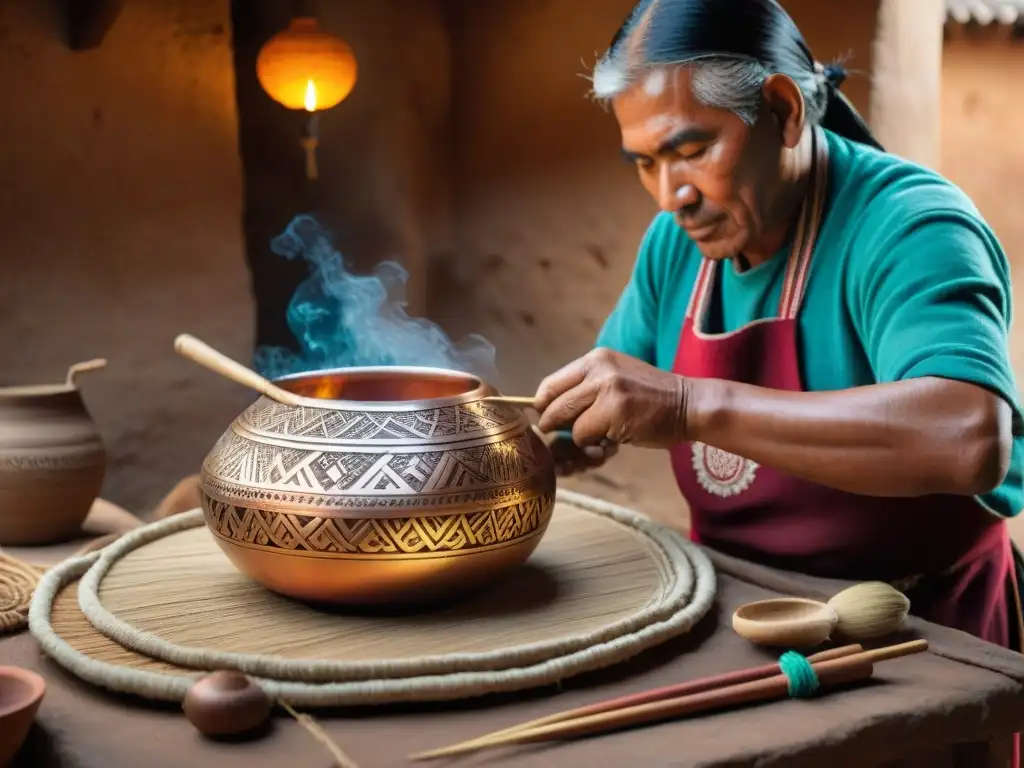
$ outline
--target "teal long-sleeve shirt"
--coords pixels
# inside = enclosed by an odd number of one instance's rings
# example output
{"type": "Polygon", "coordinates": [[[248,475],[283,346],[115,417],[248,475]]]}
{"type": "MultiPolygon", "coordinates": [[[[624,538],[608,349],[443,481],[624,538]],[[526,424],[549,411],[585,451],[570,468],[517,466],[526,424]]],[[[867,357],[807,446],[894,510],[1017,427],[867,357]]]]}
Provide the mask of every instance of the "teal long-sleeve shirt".
{"type": "MultiPolygon", "coordinates": [[[[976,500],[995,514],[1012,518],[1024,507],[1024,425],[1008,348],[1012,298],[1008,260],[994,234],[972,202],[957,187],[934,172],[826,131],[829,148],[829,192],[797,327],[802,379],[808,391],[830,391],[933,375],[978,384],[1000,394],[1014,409],[1011,469],[1000,487],[976,500]]],[[[656,216],[642,242],[632,276],[598,338],[597,345],[623,352],[669,371],[673,366],[684,316],[701,257],[695,245],[668,213],[656,216]]],[[[704,328],[710,332],[729,332],[755,320],[776,316],[789,247],[788,243],[775,257],[741,274],[725,262],[717,282],[720,327],[704,328]]]]}

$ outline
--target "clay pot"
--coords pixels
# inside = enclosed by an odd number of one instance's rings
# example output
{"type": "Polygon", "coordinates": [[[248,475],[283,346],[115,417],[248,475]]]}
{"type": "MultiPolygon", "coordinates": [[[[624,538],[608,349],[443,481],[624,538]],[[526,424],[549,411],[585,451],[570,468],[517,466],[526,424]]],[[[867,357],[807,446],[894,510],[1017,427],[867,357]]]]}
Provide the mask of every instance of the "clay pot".
{"type": "Polygon", "coordinates": [[[479,588],[527,560],[546,530],[554,507],[555,477],[551,452],[518,407],[482,400],[497,391],[467,374],[435,369],[386,367],[321,371],[276,379],[277,386],[301,396],[301,405],[285,405],[263,396],[235,420],[204,461],[200,481],[205,519],[217,542],[238,569],[271,590],[303,600],[365,606],[424,605],[479,588]]]}
{"type": "Polygon", "coordinates": [[[72,367],[64,384],[0,388],[0,546],[44,545],[67,541],[82,535],[81,526],[102,486],[106,465],[106,457],[103,442],[73,380],[77,373],[104,365],[105,361],[89,361],[72,367]]]}
{"type": "Polygon", "coordinates": [[[27,737],[46,690],[45,680],[34,672],[16,667],[0,666],[0,768],[5,768],[13,761],[27,737]]]}

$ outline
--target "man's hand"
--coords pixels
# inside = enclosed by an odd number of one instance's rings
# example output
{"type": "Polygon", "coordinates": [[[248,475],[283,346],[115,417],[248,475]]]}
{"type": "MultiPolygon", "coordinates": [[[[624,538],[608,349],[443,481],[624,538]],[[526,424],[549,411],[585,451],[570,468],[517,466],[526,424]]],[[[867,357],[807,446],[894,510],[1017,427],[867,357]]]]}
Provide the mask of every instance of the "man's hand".
{"type": "Polygon", "coordinates": [[[583,447],[576,445],[572,438],[572,434],[567,432],[556,432],[549,440],[548,445],[553,457],[556,474],[564,477],[573,475],[602,466],[619,450],[616,444],[609,442],[603,444],[583,447]]]}
{"type": "Polygon", "coordinates": [[[596,349],[546,378],[537,390],[534,405],[540,413],[539,428],[546,432],[571,427],[573,440],[578,447],[597,446],[604,441],[650,447],[667,447],[684,440],[686,432],[686,382],[682,377],[656,368],[635,358],[605,349],[596,349]]]}

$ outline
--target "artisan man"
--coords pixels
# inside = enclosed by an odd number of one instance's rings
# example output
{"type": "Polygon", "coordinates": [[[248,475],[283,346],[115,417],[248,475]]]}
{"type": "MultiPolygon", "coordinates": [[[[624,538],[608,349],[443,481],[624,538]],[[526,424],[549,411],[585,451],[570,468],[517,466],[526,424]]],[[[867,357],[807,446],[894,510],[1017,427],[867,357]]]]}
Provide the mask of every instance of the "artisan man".
{"type": "Polygon", "coordinates": [[[1007,346],[1012,298],[1007,257],[970,199],[940,175],[886,153],[839,90],[842,72],[816,63],[793,21],[774,0],[642,0],[593,70],[593,95],[609,104],[620,129],[622,149],[660,209],[641,243],[635,268],[593,351],[546,378],[536,394],[541,430],[572,430],[572,442],[555,446],[564,472],[599,464],[621,443],[670,450],[675,477],[690,508],[693,539],[728,554],[797,572],[843,579],[892,581],[906,590],[916,615],[1019,650],[1019,603],[1015,559],[1005,522],[1022,509],[1022,419],[1007,346]]]}

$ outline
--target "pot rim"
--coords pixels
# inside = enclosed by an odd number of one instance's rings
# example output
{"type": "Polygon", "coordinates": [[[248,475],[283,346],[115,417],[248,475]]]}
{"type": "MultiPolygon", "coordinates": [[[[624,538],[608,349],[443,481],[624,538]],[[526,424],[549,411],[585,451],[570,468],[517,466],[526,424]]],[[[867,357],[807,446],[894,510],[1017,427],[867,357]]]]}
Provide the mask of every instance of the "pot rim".
{"type": "Polygon", "coordinates": [[[65,380],[60,383],[0,386],[0,397],[33,397],[75,393],[79,392],[76,381],[76,375],[106,367],[107,361],[103,358],[97,358],[72,364],[68,369],[65,380]]]}
{"type": "MultiPolygon", "coordinates": [[[[475,386],[465,392],[447,397],[427,398],[415,400],[388,400],[376,401],[316,398],[299,395],[298,399],[303,406],[328,410],[385,411],[409,411],[454,406],[477,401],[489,395],[496,394],[496,390],[475,374],[453,369],[423,366],[358,366],[316,369],[290,374],[272,379],[273,383],[280,385],[299,379],[325,375],[378,374],[393,374],[406,375],[427,374],[446,378],[467,380],[475,386]]],[[[264,394],[263,399],[273,400],[264,394]]]]}
{"type": "Polygon", "coordinates": [[[64,383],[0,386],[0,397],[44,396],[79,392],[78,388],[74,383],[70,384],[64,383]]]}

